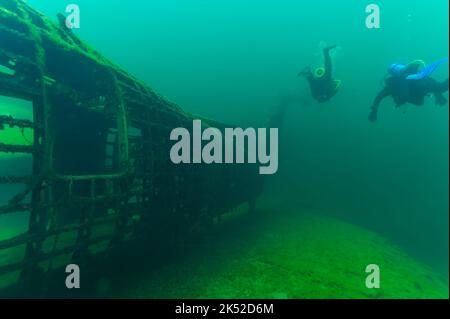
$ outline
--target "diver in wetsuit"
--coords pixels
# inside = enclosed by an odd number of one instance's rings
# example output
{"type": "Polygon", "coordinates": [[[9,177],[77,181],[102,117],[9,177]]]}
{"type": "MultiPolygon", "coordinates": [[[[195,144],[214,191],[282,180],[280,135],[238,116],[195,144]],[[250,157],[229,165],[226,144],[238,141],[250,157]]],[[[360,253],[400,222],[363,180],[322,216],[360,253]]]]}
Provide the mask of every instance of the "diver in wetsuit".
{"type": "Polygon", "coordinates": [[[436,105],[444,106],[448,101],[442,94],[449,90],[449,79],[439,82],[430,77],[431,73],[440,65],[449,59],[443,59],[427,66],[422,61],[418,60],[406,65],[400,64],[392,64],[388,72],[390,76],[385,80],[385,86],[381,92],[379,92],[372,105],[369,120],[374,123],[377,119],[378,111],[380,104],[384,98],[391,96],[396,104],[396,108],[408,103],[420,106],[424,104],[425,96],[431,94],[434,96],[436,105]],[[419,73],[420,65],[425,66],[419,73]]]}
{"type": "Polygon", "coordinates": [[[330,51],[336,47],[336,45],[326,47],[323,51],[324,59],[324,67],[319,67],[313,73],[310,68],[311,67],[307,67],[300,72],[297,76],[304,76],[308,82],[310,87],[312,96],[320,103],[326,102],[330,100],[337,92],[339,88],[341,81],[339,80],[334,80],[333,77],[332,63],[330,55],[330,51]]]}

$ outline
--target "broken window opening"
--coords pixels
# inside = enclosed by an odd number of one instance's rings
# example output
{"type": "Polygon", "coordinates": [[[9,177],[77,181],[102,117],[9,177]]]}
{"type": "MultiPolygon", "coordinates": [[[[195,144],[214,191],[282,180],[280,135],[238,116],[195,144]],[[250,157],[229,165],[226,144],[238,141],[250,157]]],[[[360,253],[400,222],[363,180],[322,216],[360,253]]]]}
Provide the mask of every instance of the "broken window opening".
{"type": "Polygon", "coordinates": [[[99,112],[95,112],[81,106],[65,103],[61,101],[55,104],[51,123],[54,127],[54,134],[55,138],[53,151],[54,159],[54,168],[57,173],[63,175],[101,175],[114,173],[118,171],[118,133],[116,121],[112,119],[107,118],[104,113],[99,112]]]}
{"type": "MultiPolygon", "coordinates": [[[[32,146],[34,143],[34,129],[28,126],[32,126],[33,116],[33,105],[31,101],[23,100],[0,95],[0,144],[8,146],[32,146]]],[[[8,206],[11,200],[16,196],[24,192],[28,187],[25,182],[32,174],[33,158],[31,154],[23,153],[8,153],[0,151],[0,192],[0,207],[8,206]]],[[[29,212],[17,212],[4,215],[0,215],[0,240],[10,239],[27,231],[28,227],[29,212]]],[[[29,194],[21,201],[25,204],[32,202],[29,194]]]]}
{"type": "MultiPolygon", "coordinates": [[[[0,95],[0,143],[10,145],[32,146],[34,142],[33,115],[33,105],[31,101],[8,97],[0,95]]],[[[9,154],[0,151],[0,158],[22,156],[22,154],[9,154]]]]}

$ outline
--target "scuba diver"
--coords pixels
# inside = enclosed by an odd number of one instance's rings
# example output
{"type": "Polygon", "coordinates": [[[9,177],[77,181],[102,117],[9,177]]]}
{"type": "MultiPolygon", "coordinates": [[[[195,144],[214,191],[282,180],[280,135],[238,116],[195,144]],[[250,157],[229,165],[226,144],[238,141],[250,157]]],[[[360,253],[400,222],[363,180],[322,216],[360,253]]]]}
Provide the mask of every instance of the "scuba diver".
{"type": "Polygon", "coordinates": [[[396,104],[395,107],[397,108],[407,103],[413,104],[419,106],[423,105],[425,101],[425,97],[430,94],[434,95],[436,105],[443,106],[449,101],[442,94],[449,90],[449,79],[439,82],[429,76],[442,64],[448,61],[447,57],[436,62],[426,66],[424,62],[420,60],[414,61],[408,64],[392,64],[389,68],[388,73],[388,77],[385,81],[385,85],[382,91],[379,92],[373,103],[369,117],[370,122],[375,122],[377,119],[378,111],[380,104],[384,98],[391,96],[396,104]],[[420,72],[419,70],[422,65],[423,68],[420,72]]]}
{"type": "Polygon", "coordinates": [[[319,67],[313,73],[309,67],[305,67],[297,76],[304,76],[308,82],[311,90],[311,93],[314,99],[321,103],[329,101],[337,92],[341,83],[341,80],[334,80],[333,77],[332,63],[330,55],[330,51],[336,47],[336,45],[332,45],[324,48],[323,52],[324,58],[324,67],[319,67]]]}

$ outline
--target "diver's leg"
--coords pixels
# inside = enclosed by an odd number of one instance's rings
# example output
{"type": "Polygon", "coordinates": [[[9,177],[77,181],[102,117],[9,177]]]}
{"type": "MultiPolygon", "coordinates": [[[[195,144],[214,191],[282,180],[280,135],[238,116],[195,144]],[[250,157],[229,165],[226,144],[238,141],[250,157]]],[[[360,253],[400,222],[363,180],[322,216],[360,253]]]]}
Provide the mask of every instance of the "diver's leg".
{"type": "Polygon", "coordinates": [[[433,94],[435,98],[435,101],[436,105],[440,106],[444,106],[447,105],[448,101],[441,92],[437,92],[433,94]]]}
{"type": "Polygon", "coordinates": [[[449,79],[445,80],[445,81],[438,83],[437,92],[434,93],[436,104],[440,106],[443,106],[448,104],[448,100],[444,97],[443,93],[449,91],[449,79]]]}
{"type": "Polygon", "coordinates": [[[443,106],[447,105],[448,104],[448,100],[444,97],[443,93],[447,92],[449,89],[449,79],[446,80],[442,82],[436,82],[435,87],[436,85],[435,90],[433,93],[435,100],[436,105],[443,106]]]}
{"type": "Polygon", "coordinates": [[[330,54],[330,51],[336,47],[336,45],[332,45],[332,46],[325,47],[323,51],[324,59],[324,64],[325,72],[324,77],[325,77],[331,80],[332,78],[332,71],[333,73],[332,66],[332,62],[330,54]]]}
{"type": "Polygon", "coordinates": [[[439,82],[432,78],[427,78],[423,80],[422,79],[423,87],[423,91],[424,95],[431,93],[434,95],[435,101],[436,104],[442,106],[447,104],[448,102],[446,98],[444,97],[443,93],[447,92],[449,89],[449,81],[448,79],[442,82],[439,82]]]}
{"type": "Polygon", "coordinates": [[[443,94],[449,90],[449,80],[447,79],[446,81],[440,82],[433,80],[434,81],[433,90],[432,92],[434,96],[435,100],[435,104],[440,106],[444,106],[448,104],[448,100],[446,98],[443,94]]]}
{"type": "Polygon", "coordinates": [[[448,79],[442,82],[439,82],[432,78],[428,77],[421,80],[420,79],[421,88],[422,86],[422,90],[425,94],[434,93],[444,93],[448,91],[449,89],[449,81],[448,79]]]}
{"type": "Polygon", "coordinates": [[[437,90],[441,93],[443,93],[449,91],[449,79],[446,80],[437,84],[437,90]]]}

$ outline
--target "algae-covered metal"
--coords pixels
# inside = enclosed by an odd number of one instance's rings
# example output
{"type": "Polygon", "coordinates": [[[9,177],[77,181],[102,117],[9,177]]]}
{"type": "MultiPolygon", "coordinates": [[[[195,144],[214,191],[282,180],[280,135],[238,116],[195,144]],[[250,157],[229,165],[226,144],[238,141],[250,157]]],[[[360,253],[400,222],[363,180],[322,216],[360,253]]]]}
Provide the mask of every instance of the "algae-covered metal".
{"type": "MultiPolygon", "coordinates": [[[[0,142],[0,152],[27,154],[32,157],[32,175],[0,176],[0,184],[24,184],[24,190],[10,198],[7,204],[0,208],[0,215],[27,213],[28,226],[25,232],[0,241],[0,253],[11,258],[0,258],[0,275],[16,274],[17,281],[31,280],[68,262],[83,262],[113,249],[117,244],[137,239],[146,241],[146,235],[154,229],[164,228],[175,236],[182,236],[200,224],[207,228],[215,218],[241,204],[254,199],[261,192],[262,180],[255,165],[175,165],[169,160],[170,130],[176,127],[190,127],[194,117],[155,93],[146,85],[112,63],[80,40],[67,28],[53,23],[22,1],[0,0],[0,64],[5,72],[0,72],[0,95],[29,101],[32,106],[33,121],[5,115],[0,116],[0,131],[6,127],[33,130],[33,141],[28,145],[16,145],[0,142]]],[[[204,124],[224,128],[223,124],[202,119],[204,124]]]]}

